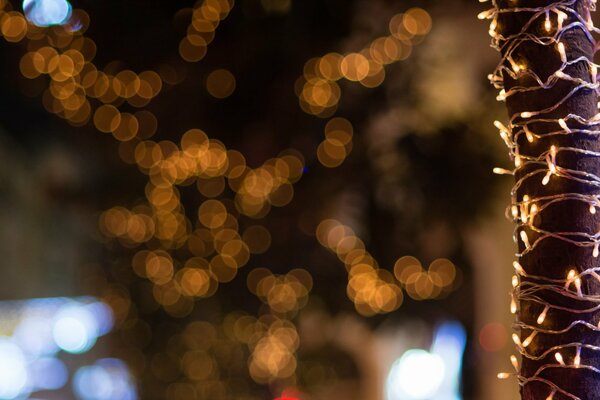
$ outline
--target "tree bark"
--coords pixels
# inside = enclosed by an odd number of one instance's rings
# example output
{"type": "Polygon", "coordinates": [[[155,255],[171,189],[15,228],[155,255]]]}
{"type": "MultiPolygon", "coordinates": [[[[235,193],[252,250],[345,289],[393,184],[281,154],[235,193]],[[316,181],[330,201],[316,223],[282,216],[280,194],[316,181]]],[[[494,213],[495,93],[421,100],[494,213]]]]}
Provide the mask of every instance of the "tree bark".
{"type": "MultiPolygon", "coordinates": [[[[520,338],[516,346],[522,355],[519,370],[522,400],[550,399],[600,400],[600,374],[591,367],[600,368],[600,352],[592,346],[600,346],[600,333],[592,327],[598,327],[600,312],[575,313],[571,311],[593,308],[599,304],[594,297],[600,295],[600,280],[589,273],[590,269],[600,266],[599,258],[594,257],[593,243],[584,235],[577,234],[543,238],[543,232],[596,234],[600,225],[600,210],[592,215],[589,202],[575,197],[548,204],[542,197],[566,194],[595,195],[600,194],[597,185],[552,174],[544,186],[545,172],[550,169],[543,161],[555,145],[557,167],[600,176],[600,160],[597,156],[563,149],[570,148],[600,152],[600,143],[595,132],[581,133],[580,129],[595,131],[596,125],[587,121],[597,115],[597,91],[593,88],[580,88],[572,93],[579,84],[567,79],[559,79],[547,88],[540,88],[538,82],[529,73],[520,73],[513,77],[505,70],[501,75],[506,92],[519,87],[538,88],[509,95],[506,99],[509,118],[513,123],[508,126],[509,141],[514,141],[513,157],[517,154],[525,160],[539,157],[542,163],[524,162],[515,169],[515,180],[520,183],[513,192],[513,205],[517,206],[518,225],[514,234],[521,256],[517,259],[525,272],[520,277],[514,295],[518,303],[516,328],[520,338]],[[574,281],[543,286],[549,281],[542,279],[567,280],[571,268],[581,275],[581,297],[577,292],[574,281]],[[523,208],[531,215],[525,224],[522,220],[523,208]],[[574,296],[566,296],[559,291],[560,287],[568,289],[574,296]],[[557,361],[556,352],[560,352],[564,360],[564,366],[557,361]],[[526,138],[524,126],[536,137],[526,138]],[[530,248],[524,242],[521,231],[525,232],[530,248]],[[556,135],[550,133],[565,129],[566,134],[556,135]],[[543,111],[531,117],[527,112],[543,111]],[[584,118],[578,120],[568,115],[577,115],[584,118]],[[541,211],[536,213],[533,204],[541,211]]],[[[560,22],[559,15],[551,11],[535,17],[537,11],[516,11],[515,7],[547,8],[569,6],[585,20],[589,15],[591,2],[579,0],[567,1],[503,0],[494,5],[498,8],[515,12],[498,12],[495,31],[505,38],[522,33],[533,34],[540,38],[553,36],[560,22]],[[552,28],[548,30],[547,17],[552,28]]],[[[564,64],[556,43],[539,44],[525,39],[513,48],[512,61],[506,60],[503,64],[514,73],[516,64],[523,70],[533,71],[545,83],[564,64]]],[[[595,47],[582,27],[565,30],[559,40],[563,43],[567,61],[583,56],[592,61],[595,47]]],[[[564,68],[563,73],[586,82],[595,82],[592,76],[595,70],[583,59],[564,68]]],[[[502,56],[508,55],[511,40],[531,37],[522,34],[510,40],[500,39],[498,43],[502,56]]],[[[566,12],[563,28],[578,20],[576,13],[566,12]]]]}

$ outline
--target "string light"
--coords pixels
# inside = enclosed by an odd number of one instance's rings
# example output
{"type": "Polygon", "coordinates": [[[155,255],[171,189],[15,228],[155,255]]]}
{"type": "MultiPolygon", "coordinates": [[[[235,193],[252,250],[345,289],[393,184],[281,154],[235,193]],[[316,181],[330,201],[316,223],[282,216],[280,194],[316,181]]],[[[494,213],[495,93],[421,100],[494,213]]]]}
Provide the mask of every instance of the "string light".
{"type": "Polygon", "coordinates": [[[561,354],[562,353],[557,352],[556,354],[555,352],[555,358],[558,363],[563,366],[565,365],[563,358],[561,354]]]}
{"type": "Polygon", "coordinates": [[[519,371],[519,366],[517,358],[515,355],[511,355],[510,357],[511,363],[517,372],[519,371]]]}
{"type": "Polygon", "coordinates": [[[540,314],[537,319],[537,322],[540,326],[545,320],[546,316],[549,309],[549,306],[545,306],[543,311],[540,314]]]}
{"type": "MultiPolygon", "coordinates": [[[[581,55],[580,49],[571,49],[567,39],[572,31],[582,32],[595,50],[597,48],[594,36],[600,32],[594,25],[587,10],[595,10],[595,0],[565,0],[546,2],[540,6],[520,6],[516,0],[500,7],[498,0],[492,0],[493,8],[479,14],[478,18],[491,20],[489,32],[492,39],[492,46],[501,53],[501,59],[493,73],[489,75],[490,82],[499,90],[497,101],[506,101],[513,96],[552,89],[559,84],[566,88],[559,99],[545,108],[520,110],[512,114],[507,123],[494,122],[515,166],[514,170],[495,168],[494,173],[516,175],[507,214],[516,224],[514,240],[523,243],[516,255],[518,260],[529,254],[543,241],[549,239],[558,240],[583,249],[590,249],[594,259],[600,255],[600,232],[578,231],[554,231],[542,227],[542,218],[548,208],[563,202],[579,203],[588,208],[591,215],[595,215],[599,205],[600,177],[583,166],[566,163],[574,156],[600,158],[600,152],[564,145],[569,136],[599,137],[600,114],[589,117],[572,112],[560,114],[561,107],[583,92],[596,96],[600,89],[597,81],[598,67],[591,56],[581,55]],[[543,46],[555,54],[555,72],[539,76],[520,50],[523,44],[543,46]],[[512,14],[519,18],[524,17],[521,29],[509,33],[503,32],[498,22],[512,14]],[[529,182],[539,182],[545,189],[518,199],[529,182]],[[577,77],[574,66],[587,68],[590,77],[577,77]],[[535,154],[521,146],[538,141],[535,154]],[[585,16],[578,12],[580,2],[584,4],[585,16]],[[542,134],[536,131],[546,126],[542,134]],[[505,87],[506,79],[512,83],[505,87]]],[[[536,317],[517,314],[517,321],[514,325],[525,339],[513,332],[512,338],[523,360],[539,361],[542,365],[535,369],[525,368],[520,372],[516,356],[510,356],[511,363],[517,371],[516,377],[522,387],[532,382],[547,385],[546,400],[552,400],[557,396],[575,400],[581,398],[561,387],[542,373],[551,368],[579,368],[600,374],[600,370],[582,356],[582,350],[600,352],[600,346],[574,341],[544,348],[543,339],[531,352],[528,348],[538,335],[563,335],[580,326],[600,334],[600,323],[591,323],[585,314],[600,311],[600,296],[586,293],[584,289],[588,280],[600,281],[600,267],[570,267],[562,278],[540,276],[528,273],[519,261],[513,261],[516,274],[512,279],[511,312],[516,313],[518,309],[540,310],[536,317]],[[554,312],[568,313],[575,317],[567,327],[557,327],[556,323],[545,324],[554,312]],[[559,297],[572,301],[573,306],[566,306],[566,301],[558,302],[559,297]],[[548,356],[553,356],[557,363],[545,361],[548,356]],[[541,292],[550,292],[553,296],[540,296],[541,292]],[[572,362],[568,364],[565,360],[566,355],[572,362]],[[530,323],[526,317],[533,317],[530,323]]],[[[509,373],[501,373],[497,376],[502,379],[510,377],[509,373]]]]}
{"type": "Polygon", "coordinates": [[[530,336],[527,337],[522,343],[522,347],[524,347],[524,348],[529,346],[537,334],[537,331],[533,331],[530,336]]]}

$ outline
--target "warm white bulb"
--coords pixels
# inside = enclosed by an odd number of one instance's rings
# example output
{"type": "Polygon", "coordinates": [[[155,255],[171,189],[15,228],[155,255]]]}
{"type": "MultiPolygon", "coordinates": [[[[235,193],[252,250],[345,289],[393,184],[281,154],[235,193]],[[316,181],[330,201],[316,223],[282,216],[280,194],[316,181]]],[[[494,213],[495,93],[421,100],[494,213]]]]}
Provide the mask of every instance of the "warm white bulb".
{"type": "Polygon", "coordinates": [[[523,342],[522,345],[524,348],[530,345],[533,340],[536,336],[537,335],[537,331],[533,331],[523,342]]]}
{"type": "Polygon", "coordinates": [[[482,20],[488,18],[490,14],[489,15],[489,11],[485,10],[487,11],[480,12],[477,17],[477,18],[482,20]]]}
{"type": "Polygon", "coordinates": [[[551,174],[552,176],[552,172],[553,171],[549,170],[542,180],[542,185],[544,185],[544,186],[548,184],[550,180],[551,174]]]}
{"type": "Polygon", "coordinates": [[[549,309],[549,308],[547,305],[542,312],[540,314],[537,319],[537,322],[540,326],[545,320],[546,316],[549,309]]]}
{"type": "Polygon", "coordinates": [[[526,135],[527,140],[531,143],[533,142],[535,138],[533,133],[531,132],[527,126],[524,126],[524,130],[526,135]]]}
{"type": "Polygon", "coordinates": [[[555,359],[560,363],[558,364],[565,365],[562,355],[558,352],[556,353],[555,354],[555,359]]]}
{"type": "Polygon", "coordinates": [[[497,167],[493,168],[493,173],[500,175],[512,175],[513,173],[509,170],[502,168],[497,167]]]}
{"type": "Polygon", "coordinates": [[[511,355],[510,358],[511,363],[517,372],[518,372],[519,368],[517,357],[515,355],[511,355]]]}
{"type": "Polygon", "coordinates": [[[516,272],[520,275],[524,276],[526,275],[525,271],[522,266],[521,266],[519,262],[515,261],[513,262],[513,266],[516,272]]]}
{"type": "Polygon", "coordinates": [[[558,11],[557,13],[558,15],[558,19],[559,25],[561,28],[563,23],[567,18],[567,14],[561,11],[558,11]]]}
{"type": "Polygon", "coordinates": [[[512,334],[512,339],[515,344],[519,346],[521,345],[521,342],[519,336],[515,333],[512,334]]]}
{"type": "Polygon", "coordinates": [[[538,212],[538,208],[536,204],[532,204],[530,211],[530,215],[532,216],[538,212]]]}

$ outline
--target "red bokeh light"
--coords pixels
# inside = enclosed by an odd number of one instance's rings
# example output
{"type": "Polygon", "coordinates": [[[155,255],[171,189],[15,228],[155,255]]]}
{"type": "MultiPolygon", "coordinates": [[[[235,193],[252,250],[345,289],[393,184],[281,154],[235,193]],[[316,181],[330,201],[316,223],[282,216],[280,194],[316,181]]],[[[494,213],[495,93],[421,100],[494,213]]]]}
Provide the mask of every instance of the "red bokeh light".
{"type": "Polygon", "coordinates": [[[505,345],[508,339],[508,335],[506,327],[498,322],[492,322],[485,325],[481,330],[479,334],[479,342],[481,346],[485,351],[490,352],[495,352],[501,350],[505,345]]]}
{"type": "Polygon", "coordinates": [[[297,391],[293,389],[287,389],[282,392],[282,393],[280,397],[273,399],[276,400],[301,400],[297,391]]]}

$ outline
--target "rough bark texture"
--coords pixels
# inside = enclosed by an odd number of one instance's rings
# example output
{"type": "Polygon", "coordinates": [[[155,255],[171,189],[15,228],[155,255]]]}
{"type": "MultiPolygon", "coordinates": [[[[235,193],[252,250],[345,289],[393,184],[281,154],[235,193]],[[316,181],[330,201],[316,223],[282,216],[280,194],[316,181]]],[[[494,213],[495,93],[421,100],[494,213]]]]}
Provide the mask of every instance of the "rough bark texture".
{"type": "MultiPolygon", "coordinates": [[[[593,258],[590,247],[580,247],[555,239],[546,239],[519,261],[527,273],[563,280],[571,268],[580,271],[600,265],[599,258],[593,258]]],[[[543,229],[556,232],[576,231],[596,233],[600,224],[600,213],[591,214],[586,204],[574,201],[566,201],[551,206],[535,218],[535,224],[543,229]]],[[[588,400],[600,400],[600,376],[592,371],[581,369],[549,369],[541,375],[581,399],[588,400]]],[[[557,102],[573,88],[573,83],[563,81],[549,89],[523,93],[507,98],[507,105],[509,116],[525,111],[542,110],[557,102]]],[[[537,156],[548,150],[551,145],[564,146],[600,151],[600,144],[596,136],[575,134],[543,138],[529,143],[523,135],[519,141],[521,153],[537,156]]],[[[554,73],[561,63],[554,46],[543,46],[529,43],[520,47],[517,55],[544,80],[554,73]]],[[[567,343],[576,342],[600,345],[600,334],[582,326],[561,335],[539,334],[527,349],[530,353],[539,354],[551,347],[567,343]]],[[[518,201],[526,194],[535,197],[567,192],[594,193],[589,185],[576,183],[559,178],[552,178],[547,186],[543,186],[539,176],[526,181],[518,192],[518,201]]],[[[550,118],[560,118],[573,113],[589,118],[597,114],[597,94],[592,90],[582,90],[553,112],[545,115],[550,118]]],[[[583,55],[593,60],[593,47],[580,28],[564,34],[562,41],[565,45],[569,61],[583,55]]],[[[560,152],[557,157],[557,165],[590,172],[600,175],[599,159],[560,152]]],[[[562,329],[577,319],[585,319],[598,326],[600,312],[576,316],[569,313],[552,310],[548,315],[545,328],[562,329]]],[[[519,32],[530,17],[531,13],[507,13],[498,19],[499,32],[506,34],[519,32]]],[[[530,383],[521,388],[522,398],[526,400],[545,400],[551,391],[546,384],[530,383]]],[[[531,325],[536,325],[536,320],[543,307],[535,303],[523,302],[519,306],[518,319],[531,325]]],[[[544,364],[556,364],[553,351],[544,359],[536,361],[523,357],[521,375],[530,376],[544,364]]],[[[590,81],[589,67],[583,63],[578,63],[564,70],[572,76],[590,81]]],[[[589,365],[600,366],[600,353],[582,349],[581,362],[589,365]]],[[[569,304],[566,298],[555,296],[548,292],[541,292],[540,297],[549,302],[573,308],[582,307],[569,304]]],[[[582,291],[587,294],[600,294],[600,282],[586,279],[582,291]]],[[[534,123],[530,125],[532,131],[542,134],[556,129],[556,124],[534,123]]],[[[507,90],[516,85],[532,86],[531,78],[524,77],[516,81],[506,76],[505,85],[507,90]]],[[[547,6],[551,1],[519,1],[517,6],[547,6]]],[[[572,364],[574,356],[573,348],[562,351],[566,364],[572,364]]],[[[580,15],[587,15],[585,2],[578,1],[577,6],[580,15]]],[[[515,1],[500,1],[499,7],[515,7],[515,1]]],[[[530,30],[541,35],[540,24],[534,24],[530,30]]],[[[517,175],[517,180],[532,169],[522,168],[517,175]]],[[[523,341],[532,332],[523,330],[520,334],[523,341]]],[[[568,399],[569,397],[556,393],[553,399],[568,399]]],[[[520,252],[524,249],[523,241],[518,240],[520,252]]]]}

